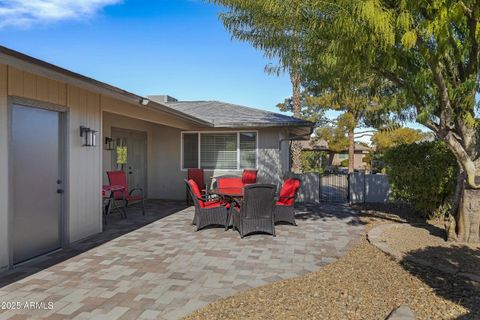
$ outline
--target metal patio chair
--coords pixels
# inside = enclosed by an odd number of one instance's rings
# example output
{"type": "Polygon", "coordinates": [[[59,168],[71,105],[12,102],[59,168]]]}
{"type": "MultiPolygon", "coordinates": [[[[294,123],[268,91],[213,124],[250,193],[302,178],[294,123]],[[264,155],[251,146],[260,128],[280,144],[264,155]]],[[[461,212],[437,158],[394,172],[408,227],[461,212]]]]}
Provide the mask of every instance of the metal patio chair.
{"type": "Polygon", "coordinates": [[[145,214],[144,193],[142,188],[134,188],[129,191],[127,180],[125,172],[121,171],[108,171],[107,174],[109,181],[110,185],[118,185],[124,187],[124,192],[114,191],[114,201],[121,201],[119,200],[125,201],[125,209],[127,210],[129,203],[136,201],[138,201],[141,203],[142,215],[146,215],[145,214]],[[133,193],[140,193],[134,195],[133,193]]]}

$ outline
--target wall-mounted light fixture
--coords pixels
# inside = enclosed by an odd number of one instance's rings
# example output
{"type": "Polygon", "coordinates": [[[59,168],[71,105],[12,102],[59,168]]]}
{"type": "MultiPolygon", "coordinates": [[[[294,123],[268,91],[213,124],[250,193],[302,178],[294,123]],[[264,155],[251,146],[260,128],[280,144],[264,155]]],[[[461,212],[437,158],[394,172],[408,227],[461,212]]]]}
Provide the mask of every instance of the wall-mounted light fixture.
{"type": "Polygon", "coordinates": [[[151,101],[147,98],[142,98],[141,100],[141,104],[145,106],[149,104],[148,103],[151,101]]]}
{"type": "Polygon", "coordinates": [[[105,150],[111,151],[115,150],[115,140],[109,137],[105,137],[105,150]]]}
{"type": "Polygon", "coordinates": [[[96,137],[97,131],[91,129],[84,126],[80,126],[80,137],[82,137],[84,142],[83,146],[96,146],[97,141],[96,137]]]}

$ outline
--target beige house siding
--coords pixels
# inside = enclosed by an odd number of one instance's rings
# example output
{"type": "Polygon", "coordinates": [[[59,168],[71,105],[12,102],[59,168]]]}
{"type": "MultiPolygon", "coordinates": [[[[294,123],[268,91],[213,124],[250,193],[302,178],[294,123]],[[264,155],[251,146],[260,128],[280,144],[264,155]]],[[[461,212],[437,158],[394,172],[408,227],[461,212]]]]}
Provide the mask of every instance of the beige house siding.
{"type": "MultiPolygon", "coordinates": [[[[67,207],[68,216],[66,216],[67,226],[66,238],[67,242],[74,242],[94,233],[100,232],[102,227],[100,211],[100,157],[101,157],[99,148],[88,148],[82,147],[82,143],[79,137],[79,127],[83,125],[100,131],[100,95],[71,85],[36,75],[8,66],[7,71],[7,96],[29,99],[55,105],[67,107],[65,123],[68,135],[66,143],[66,150],[67,174],[65,183],[66,195],[65,203],[67,207]]],[[[0,216],[6,216],[3,211],[0,216]]]]}
{"type": "MultiPolygon", "coordinates": [[[[99,141],[99,146],[92,148],[83,147],[78,128],[82,125],[99,131],[102,137],[102,111],[106,110],[132,115],[158,123],[168,123],[185,129],[192,130],[198,128],[187,121],[166,113],[148,109],[86,88],[91,88],[91,84],[85,84],[85,88],[79,87],[82,83],[77,80],[72,80],[75,85],[66,82],[25,71],[7,64],[0,64],[0,208],[0,268],[8,267],[9,255],[8,231],[9,223],[9,197],[8,158],[9,115],[8,97],[16,97],[49,104],[66,107],[65,123],[67,136],[65,156],[67,174],[64,180],[66,213],[66,232],[65,237],[66,243],[70,243],[102,231],[101,203],[100,194],[103,173],[102,158],[103,142],[99,141]]],[[[31,66],[35,73],[46,74],[55,78],[57,75],[48,70],[40,70],[35,66],[31,66]]],[[[0,59],[16,64],[16,62],[0,55],[0,59]]],[[[17,63],[24,67],[31,70],[25,63],[17,63]]],[[[152,167],[156,161],[151,161],[152,167]]],[[[59,74],[58,78],[65,77],[59,74]]],[[[154,185],[151,190],[156,190],[154,185]]]]}

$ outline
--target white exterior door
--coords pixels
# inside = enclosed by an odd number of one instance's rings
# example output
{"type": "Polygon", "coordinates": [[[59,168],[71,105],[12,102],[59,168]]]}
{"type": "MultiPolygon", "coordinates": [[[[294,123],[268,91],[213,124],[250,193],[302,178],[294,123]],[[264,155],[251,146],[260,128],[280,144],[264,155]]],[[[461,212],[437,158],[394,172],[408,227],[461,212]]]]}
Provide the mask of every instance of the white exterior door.
{"type": "Polygon", "coordinates": [[[60,116],[59,112],[17,105],[13,105],[12,110],[11,151],[12,155],[13,225],[13,263],[15,264],[55,250],[61,247],[60,231],[61,227],[61,210],[62,182],[60,166],[60,116]]]}

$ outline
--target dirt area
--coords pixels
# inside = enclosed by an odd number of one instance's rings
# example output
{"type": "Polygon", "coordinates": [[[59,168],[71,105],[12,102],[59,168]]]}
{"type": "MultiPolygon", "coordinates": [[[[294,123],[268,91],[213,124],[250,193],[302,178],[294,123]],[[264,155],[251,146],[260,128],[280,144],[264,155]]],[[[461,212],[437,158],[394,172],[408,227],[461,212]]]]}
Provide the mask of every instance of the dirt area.
{"type": "MultiPolygon", "coordinates": [[[[402,304],[410,306],[416,314],[418,319],[480,319],[480,283],[469,281],[462,277],[444,273],[425,267],[420,267],[407,261],[398,262],[374,247],[363,237],[345,257],[306,276],[291,279],[252,289],[231,297],[217,301],[191,315],[186,319],[374,319],[385,319],[392,309],[402,304]]],[[[397,222],[422,223],[421,219],[410,214],[408,208],[398,207],[371,206],[355,208],[361,212],[360,219],[366,226],[367,231],[379,224],[397,222]]],[[[406,236],[410,239],[405,242],[406,247],[414,248],[416,234],[406,235],[400,232],[393,235],[398,238],[399,246],[406,236]]],[[[422,238],[418,238],[418,242],[423,242],[422,238]]]]}
{"type": "Polygon", "coordinates": [[[412,258],[421,259],[433,265],[442,266],[455,272],[462,272],[477,275],[480,279],[480,245],[465,244],[448,242],[444,241],[444,233],[442,229],[432,224],[423,224],[419,225],[401,224],[387,229],[380,235],[379,240],[386,244],[394,252],[396,256],[401,256],[405,258],[412,258]]]}

